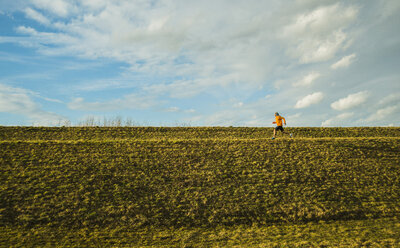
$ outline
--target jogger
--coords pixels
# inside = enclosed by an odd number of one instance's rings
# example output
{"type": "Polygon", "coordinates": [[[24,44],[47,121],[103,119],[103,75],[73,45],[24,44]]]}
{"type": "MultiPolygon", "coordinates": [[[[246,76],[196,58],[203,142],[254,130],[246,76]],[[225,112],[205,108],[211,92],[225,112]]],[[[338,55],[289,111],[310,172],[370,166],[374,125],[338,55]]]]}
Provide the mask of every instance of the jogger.
{"type": "Polygon", "coordinates": [[[286,121],[284,117],[280,116],[278,112],[275,112],[275,122],[272,123],[278,125],[274,128],[273,135],[272,139],[275,139],[277,131],[279,131],[279,130],[283,133],[284,133],[284,129],[282,123],[282,119],[284,123],[284,125],[286,125],[286,121]]]}

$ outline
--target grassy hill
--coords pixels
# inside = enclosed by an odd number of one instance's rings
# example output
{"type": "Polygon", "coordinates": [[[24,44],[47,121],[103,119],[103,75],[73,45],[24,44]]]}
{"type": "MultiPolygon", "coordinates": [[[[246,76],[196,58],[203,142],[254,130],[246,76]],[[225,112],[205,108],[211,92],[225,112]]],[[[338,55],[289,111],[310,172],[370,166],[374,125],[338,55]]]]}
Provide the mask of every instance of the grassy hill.
{"type": "Polygon", "coordinates": [[[56,128],[0,127],[0,212],[1,244],[20,246],[44,245],[71,246],[190,246],[194,247],[225,246],[267,246],[282,245],[307,247],[311,245],[334,246],[341,244],[346,246],[375,244],[393,246],[400,245],[398,218],[400,214],[400,128],[287,128],[296,138],[280,137],[271,141],[272,128],[205,128],[167,128],[145,127],[119,128],[56,128]]]}

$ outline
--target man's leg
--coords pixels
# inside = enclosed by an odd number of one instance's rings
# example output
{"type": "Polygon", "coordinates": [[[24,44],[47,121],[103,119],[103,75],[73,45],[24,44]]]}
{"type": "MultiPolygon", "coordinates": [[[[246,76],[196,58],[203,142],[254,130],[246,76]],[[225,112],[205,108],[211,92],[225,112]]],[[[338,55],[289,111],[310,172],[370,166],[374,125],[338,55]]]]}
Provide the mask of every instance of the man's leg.
{"type": "MultiPolygon", "coordinates": [[[[283,134],[283,129],[282,126],[279,126],[276,128],[276,132],[278,133],[278,131],[281,131],[281,133],[283,134]]],[[[282,136],[283,136],[283,135],[282,136]]]]}
{"type": "Polygon", "coordinates": [[[273,132],[273,136],[275,139],[276,133],[276,128],[274,128],[273,132]]]}

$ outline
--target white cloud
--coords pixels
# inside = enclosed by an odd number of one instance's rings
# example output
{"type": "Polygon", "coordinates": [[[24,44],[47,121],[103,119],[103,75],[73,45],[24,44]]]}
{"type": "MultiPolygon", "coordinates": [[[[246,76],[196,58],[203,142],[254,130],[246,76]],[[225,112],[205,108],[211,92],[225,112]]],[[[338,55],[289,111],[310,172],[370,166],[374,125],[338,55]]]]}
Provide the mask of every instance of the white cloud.
{"type": "Polygon", "coordinates": [[[239,103],[235,103],[234,106],[235,108],[239,108],[243,106],[245,104],[242,102],[237,102],[239,103]]]}
{"type": "Polygon", "coordinates": [[[309,107],[310,106],[314,104],[316,104],[322,101],[324,97],[324,94],[321,92],[317,92],[306,96],[298,101],[297,102],[295,106],[294,106],[296,109],[309,107]]]}
{"type": "Polygon", "coordinates": [[[35,125],[54,125],[66,119],[60,115],[42,110],[40,106],[32,100],[31,96],[36,94],[31,92],[24,89],[11,87],[0,83],[0,112],[10,113],[22,115],[29,118],[35,125]]]}
{"type": "Polygon", "coordinates": [[[343,126],[343,124],[347,124],[352,122],[350,120],[354,115],[354,113],[343,113],[338,115],[333,118],[323,121],[321,125],[322,127],[335,126],[343,126]]]}
{"type": "MultiPolygon", "coordinates": [[[[239,111],[225,110],[206,116],[203,116],[203,120],[207,126],[231,126],[241,124],[245,121],[243,116],[241,117],[239,111]]],[[[247,123],[250,120],[246,120],[247,123]]]]}
{"type": "Polygon", "coordinates": [[[24,46],[29,47],[37,48],[40,52],[46,55],[64,55],[68,53],[72,54],[77,52],[69,49],[77,49],[76,44],[80,40],[73,36],[67,34],[61,33],[44,32],[40,32],[33,28],[24,26],[20,26],[15,30],[21,34],[29,35],[30,37],[29,39],[25,37],[16,37],[15,43],[17,42],[24,46]],[[52,44],[53,46],[50,50],[47,46],[48,44],[52,44]],[[70,47],[66,51],[66,47],[70,47]]]}
{"type": "Polygon", "coordinates": [[[149,96],[143,96],[134,94],[130,94],[124,96],[124,97],[107,101],[98,102],[86,102],[83,97],[74,98],[69,104],[68,102],[68,107],[73,110],[90,111],[109,111],[125,109],[147,109],[155,105],[153,97],[149,96]]]}
{"type": "Polygon", "coordinates": [[[400,93],[393,93],[387,96],[383,97],[383,99],[379,101],[379,105],[383,105],[392,104],[394,103],[395,104],[399,102],[400,102],[400,93]]]}
{"type": "Polygon", "coordinates": [[[347,47],[350,40],[348,36],[344,31],[346,27],[356,19],[359,10],[353,6],[346,7],[340,4],[335,4],[333,5],[319,7],[312,11],[299,15],[293,23],[285,27],[283,33],[284,39],[289,41],[290,47],[287,52],[293,57],[298,58],[301,63],[312,63],[326,61],[334,57],[339,50],[347,47]]]}
{"type": "MultiPolygon", "coordinates": [[[[48,55],[76,55],[81,57],[94,58],[105,57],[128,63],[133,73],[139,72],[150,75],[173,76],[182,76],[188,80],[175,80],[170,84],[161,83],[158,87],[170,92],[170,97],[198,94],[203,90],[216,85],[226,86],[238,83],[259,86],[266,82],[282,59],[275,51],[281,41],[274,36],[276,32],[280,32],[285,19],[278,13],[273,12],[266,14],[265,9],[276,8],[281,4],[272,2],[254,1],[229,3],[225,1],[210,4],[210,1],[192,2],[159,1],[151,3],[147,1],[120,1],[116,2],[96,1],[67,1],[33,0],[35,11],[31,18],[38,20],[39,9],[43,17],[50,12],[62,16],[71,16],[72,18],[52,23],[51,26],[55,33],[41,32],[30,27],[23,26],[19,27],[20,32],[31,36],[30,46],[39,48],[42,53],[48,55]],[[182,89],[162,86],[173,84],[182,84],[182,89]]],[[[291,10],[296,13],[302,10],[291,10]]]]}
{"type": "Polygon", "coordinates": [[[88,8],[92,10],[96,10],[103,9],[106,5],[107,7],[108,1],[104,0],[85,0],[84,2],[83,0],[81,4],[86,8],[88,8]]]}
{"type": "Polygon", "coordinates": [[[389,115],[393,114],[398,108],[400,106],[390,106],[382,109],[380,109],[376,112],[377,116],[384,117],[389,117],[389,115]]]}
{"type": "Polygon", "coordinates": [[[320,73],[316,72],[312,72],[308,74],[303,78],[299,81],[294,83],[293,86],[309,86],[313,84],[313,82],[321,76],[320,73]]]}
{"type": "Polygon", "coordinates": [[[366,119],[367,122],[373,122],[386,120],[384,121],[391,121],[392,119],[392,115],[396,113],[396,112],[400,110],[400,104],[394,106],[390,106],[383,108],[379,109],[373,114],[366,119]]]}
{"type": "Polygon", "coordinates": [[[180,108],[178,107],[169,107],[171,108],[167,108],[166,111],[167,112],[179,112],[180,110],[180,108]]]}
{"type": "Polygon", "coordinates": [[[66,1],[62,0],[32,0],[33,4],[38,8],[49,11],[53,14],[54,14],[61,17],[67,17],[72,10],[73,9],[73,5],[66,1]]]}
{"type": "Polygon", "coordinates": [[[183,112],[187,113],[191,114],[196,113],[196,110],[194,109],[190,109],[186,110],[183,112]]]}
{"type": "Polygon", "coordinates": [[[22,34],[32,35],[33,36],[39,34],[34,28],[24,26],[20,26],[17,28],[17,32],[21,33],[22,34]]]}
{"type": "Polygon", "coordinates": [[[344,32],[340,31],[335,31],[332,35],[325,39],[315,39],[311,40],[302,43],[296,48],[300,58],[300,62],[305,63],[312,63],[317,62],[326,61],[334,57],[337,51],[343,46],[347,36],[344,32]]]}
{"type": "Polygon", "coordinates": [[[30,18],[39,22],[39,23],[47,25],[50,24],[50,20],[46,17],[40,13],[35,10],[31,8],[26,8],[25,11],[24,11],[28,18],[30,18]]]}
{"type": "Polygon", "coordinates": [[[340,4],[335,4],[327,6],[322,6],[303,14],[297,16],[295,22],[285,28],[285,32],[290,34],[297,35],[302,35],[308,32],[312,34],[329,33],[331,30],[344,27],[345,26],[356,18],[358,12],[356,8],[352,6],[346,7],[340,4]]]}
{"type": "Polygon", "coordinates": [[[363,91],[353,94],[351,94],[346,97],[332,103],[331,106],[333,109],[338,110],[344,110],[356,107],[365,102],[369,96],[370,95],[367,91],[363,91]]]}
{"type": "Polygon", "coordinates": [[[354,62],[355,58],[356,58],[356,54],[353,54],[346,56],[341,59],[335,63],[331,65],[332,70],[333,69],[337,69],[340,68],[347,67],[354,62]]]}
{"type": "MultiPolygon", "coordinates": [[[[282,31],[282,26],[289,21],[278,12],[272,12],[266,15],[265,9],[276,8],[281,4],[269,2],[257,1],[228,3],[223,1],[217,4],[206,2],[173,2],[163,0],[152,3],[144,1],[126,1],[110,2],[98,0],[72,2],[60,0],[33,0],[34,9],[44,10],[42,14],[31,8],[31,18],[45,22],[45,14],[50,12],[62,17],[71,16],[71,19],[50,24],[57,32],[51,33],[38,31],[30,27],[22,26],[18,28],[19,32],[32,36],[29,46],[36,47],[45,55],[61,55],[65,54],[91,58],[105,57],[128,63],[133,73],[139,72],[144,74],[166,76],[182,76],[190,79],[179,79],[167,84],[163,82],[147,86],[163,93],[167,93],[171,97],[191,97],[218,85],[226,87],[233,84],[242,84],[258,86],[264,84],[275,72],[282,60],[282,56],[276,53],[274,49],[279,48],[282,38],[288,43],[287,50],[292,50],[302,63],[324,61],[334,56],[337,50],[341,49],[348,40],[348,34],[343,31],[357,16],[357,9],[353,6],[346,7],[340,4],[319,7],[312,10],[302,8],[291,10],[290,15],[296,16],[295,20],[284,28],[284,35],[279,39],[275,34],[282,31]]],[[[319,77],[319,73],[311,73],[300,81],[297,86],[310,85],[319,77]]]]}
{"type": "Polygon", "coordinates": [[[382,11],[384,18],[392,16],[390,15],[398,14],[398,13],[400,9],[400,2],[398,1],[389,1],[381,0],[381,1],[383,5],[383,11],[382,11]]]}
{"type": "Polygon", "coordinates": [[[169,107],[164,110],[165,112],[178,113],[192,114],[196,112],[196,110],[194,109],[182,109],[178,107],[169,107]]]}

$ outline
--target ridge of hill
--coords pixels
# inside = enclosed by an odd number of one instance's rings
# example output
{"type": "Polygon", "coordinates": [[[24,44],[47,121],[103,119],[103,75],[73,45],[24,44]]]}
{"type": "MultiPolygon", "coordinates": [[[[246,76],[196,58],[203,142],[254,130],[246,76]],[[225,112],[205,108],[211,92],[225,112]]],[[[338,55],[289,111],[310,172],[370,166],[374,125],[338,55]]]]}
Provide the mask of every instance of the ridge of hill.
{"type": "MultiPolygon", "coordinates": [[[[0,126],[0,140],[87,140],[134,139],[178,139],[218,138],[227,139],[242,138],[246,139],[271,137],[273,128],[263,127],[16,127],[0,126]]],[[[400,137],[400,127],[349,127],[345,128],[335,127],[327,127],[323,128],[313,127],[285,127],[286,133],[293,133],[295,138],[321,138],[325,137],[329,138],[342,137],[400,137]]]]}

